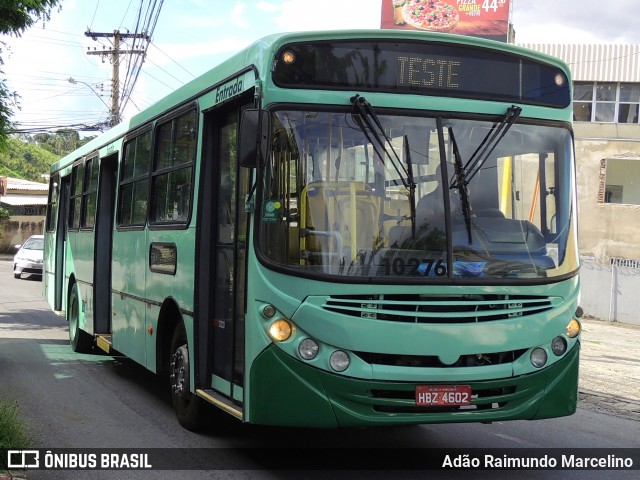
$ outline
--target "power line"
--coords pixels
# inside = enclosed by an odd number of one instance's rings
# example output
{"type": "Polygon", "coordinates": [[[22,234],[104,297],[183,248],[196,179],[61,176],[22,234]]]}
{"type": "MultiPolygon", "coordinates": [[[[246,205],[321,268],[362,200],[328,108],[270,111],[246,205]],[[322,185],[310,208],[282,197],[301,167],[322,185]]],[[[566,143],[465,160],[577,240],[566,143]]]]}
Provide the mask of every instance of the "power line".
{"type": "Polygon", "coordinates": [[[136,49],[124,50],[120,48],[121,40],[126,39],[148,38],[146,34],[128,33],[121,33],[118,29],[112,33],[106,33],[92,32],[89,30],[84,34],[94,40],[101,37],[113,38],[112,48],[99,51],[88,51],[86,55],[95,55],[110,56],[112,67],[112,86],[110,116],[110,125],[114,126],[120,121],[120,91],[119,86],[120,82],[119,77],[120,55],[144,54],[146,50],[136,49]]]}
{"type": "MultiPolygon", "coordinates": [[[[145,0],[141,0],[140,7],[136,24],[136,33],[142,32],[147,35],[146,42],[144,46],[144,54],[135,58],[133,62],[129,61],[127,67],[127,72],[125,76],[123,91],[123,110],[125,109],[130,98],[140,73],[144,61],[146,57],[146,53],[158,20],[163,4],[164,0],[160,0],[159,5],[157,0],[150,1],[147,7],[143,24],[140,30],[140,19],[142,15],[142,9],[145,0]]],[[[135,46],[137,38],[134,38],[133,45],[135,46]]]]}
{"type": "Polygon", "coordinates": [[[92,32],[89,28],[84,35],[96,40],[100,38],[112,38],[111,46],[102,50],[86,51],[87,55],[100,55],[104,58],[109,54],[112,67],[112,88],[110,113],[111,121],[112,126],[119,122],[121,112],[126,108],[141,70],[151,38],[159,17],[164,0],[150,0],[146,7],[146,11],[142,13],[146,0],[141,0],[134,33],[122,33],[119,29],[111,33],[102,33],[92,32]],[[120,91],[120,66],[123,54],[127,56],[125,65],[126,71],[122,85],[122,95],[120,91]],[[132,44],[129,49],[120,48],[130,39],[132,44]]]}
{"type": "MultiPolygon", "coordinates": [[[[156,63],[149,59],[146,60],[170,77],[179,82],[180,86],[184,85],[185,82],[180,79],[169,72],[156,63]]],[[[171,89],[175,88],[173,87],[172,87],[161,81],[155,77],[154,77],[147,72],[143,72],[146,74],[150,76],[159,82],[171,89]]]]}
{"type": "Polygon", "coordinates": [[[96,4],[96,8],[95,8],[94,12],[89,28],[90,30],[93,26],[93,23],[95,19],[100,3],[100,0],[98,0],[96,4]]]}
{"type": "MultiPolygon", "coordinates": [[[[164,0],[140,0],[132,30],[125,29],[120,35],[119,53],[117,61],[112,62],[114,67],[121,69],[122,79],[112,76],[111,81],[95,76],[75,74],[71,72],[36,71],[37,75],[9,74],[7,83],[28,91],[15,108],[20,120],[16,127],[16,131],[48,131],[52,129],[80,127],[84,129],[104,128],[105,123],[115,123],[126,109],[129,101],[138,109],[154,103],[156,99],[146,97],[143,92],[136,94],[135,103],[132,95],[140,73],[143,72],[154,81],[173,91],[176,87],[170,85],[148,72],[149,68],[143,68],[151,38],[159,20],[164,0]],[[87,87],[85,94],[82,88],[67,88],[69,75],[83,83],[94,86],[94,95],[104,103],[103,96],[112,96],[112,106],[104,111],[97,111],[100,104],[96,102],[93,111],[74,112],[66,110],[44,110],[39,107],[36,113],[32,109],[40,102],[63,97],[88,98],[92,96],[87,87]],[[117,111],[114,107],[118,88],[121,88],[117,111]],[[102,88],[97,86],[102,82],[102,88]]],[[[43,32],[51,37],[43,36],[39,31],[23,39],[39,44],[73,48],[81,47],[85,51],[86,45],[76,39],[79,37],[96,36],[47,29],[43,32]]],[[[101,37],[96,37],[90,51],[81,58],[88,59],[93,55],[110,58],[109,50],[114,50],[114,32],[101,37]]],[[[152,61],[151,71],[156,68],[166,75],[182,85],[184,82],[152,61]]],[[[90,33],[102,6],[99,0],[97,0],[88,31],[90,33]]],[[[191,77],[196,77],[160,49],[158,45],[154,45],[158,51],[191,77]]],[[[126,18],[134,13],[132,6],[134,0],[130,0],[119,27],[126,25],[126,18]]],[[[92,105],[95,103],[84,99],[84,103],[92,105]]],[[[95,66],[100,62],[87,62],[95,66]]],[[[11,65],[7,65],[6,70],[11,70],[11,65]]]]}
{"type": "Polygon", "coordinates": [[[193,73],[188,70],[181,65],[166,53],[157,46],[154,42],[150,42],[150,44],[154,47],[161,53],[164,55],[176,65],[188,74],[193,78],[195,79],[196,77],[193,73]]]}

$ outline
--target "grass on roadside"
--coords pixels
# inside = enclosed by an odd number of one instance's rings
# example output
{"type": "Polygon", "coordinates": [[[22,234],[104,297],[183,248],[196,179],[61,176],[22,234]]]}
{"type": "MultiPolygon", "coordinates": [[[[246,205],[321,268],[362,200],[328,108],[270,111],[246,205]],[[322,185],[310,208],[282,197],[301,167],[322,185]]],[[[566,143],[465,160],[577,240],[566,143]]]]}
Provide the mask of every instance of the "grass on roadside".
{"type": "MultiPolygon", "coordinates": [[[[6,452],[7,449],[25,449],[30,447],[30,437],[29,432],[26,426],[21,420],[19,415],[17,402],[0,397],[0,452],[6,452]]],[[[0,456],[0,472],[7,472],[7,459],[5,454],[0,456]]]]}

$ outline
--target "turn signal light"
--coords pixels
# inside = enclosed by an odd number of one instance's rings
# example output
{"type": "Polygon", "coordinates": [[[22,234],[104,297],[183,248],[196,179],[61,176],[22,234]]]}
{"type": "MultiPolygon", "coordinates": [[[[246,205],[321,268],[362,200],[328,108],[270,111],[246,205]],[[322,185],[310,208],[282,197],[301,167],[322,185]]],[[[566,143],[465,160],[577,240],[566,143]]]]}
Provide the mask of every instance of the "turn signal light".
{"type": "Polygon", "coordinates": [[[580,323],[575,319],[572,319],[566,328],[566,335],[570,338],[575,338],[580,333],[581,327],[580,323]]]}

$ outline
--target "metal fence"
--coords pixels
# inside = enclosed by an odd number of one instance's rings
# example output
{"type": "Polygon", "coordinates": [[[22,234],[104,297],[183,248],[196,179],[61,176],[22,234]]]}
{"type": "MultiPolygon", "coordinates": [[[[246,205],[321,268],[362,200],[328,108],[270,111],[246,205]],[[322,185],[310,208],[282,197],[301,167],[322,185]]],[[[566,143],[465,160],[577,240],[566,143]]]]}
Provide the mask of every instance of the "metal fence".
{"type": "Polygon", "coordinates": [[[608,258],[603,262],[591,257],[581,257],[581,299],[580,303],[586,315],[610,321],[627,323],[640,324],[640,316],[638,306],[640,302],[640,260],[616,258],[608,258]]]}

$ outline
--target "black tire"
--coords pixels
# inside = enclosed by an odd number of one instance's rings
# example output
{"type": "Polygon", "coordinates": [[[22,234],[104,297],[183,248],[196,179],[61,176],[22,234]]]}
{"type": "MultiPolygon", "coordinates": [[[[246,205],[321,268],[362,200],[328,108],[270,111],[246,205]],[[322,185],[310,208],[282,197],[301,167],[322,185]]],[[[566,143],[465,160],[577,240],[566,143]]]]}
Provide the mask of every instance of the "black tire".
{"type": "MultiPolygon", "coordinates": [[[[21,273],[14,273],[14,278],[18,279],[21,278],[21,273]]],[[[15,271],[16,267],[15,263],[13,266],[13,270],[15,271]]]]}
{"type": "Polygon", "coordinates": [[[74,284],[70,294],[66,312],[67,321],[69,322],[69,333],[70,345],[73,351],[79,353],[87,353],[90,351],[93,344],[93,339],[89,334],[82,330],[79,325],[80,315],[80,298],[77,284],[74,284]]]}
{"type": "Polygon", "coordinates": [[[190,371],[189,354],[186,331],[183,323],[181,321],[176,327],[173,334],[170,351],[168,359],[168,368],[170,391],[173,405],[180,425],[191,431],[199,431],[205,426],[204,417],[205,406],[202,399],[190,392],[190,371]]]}

